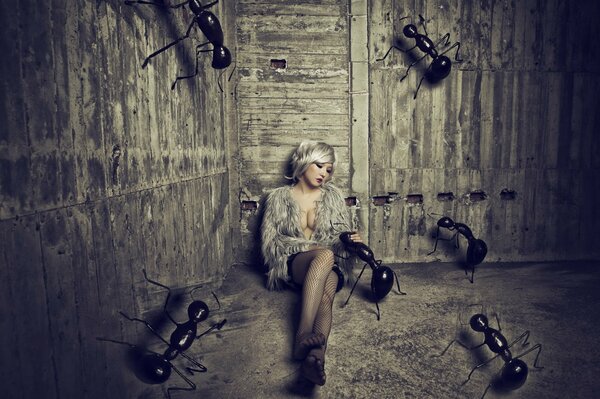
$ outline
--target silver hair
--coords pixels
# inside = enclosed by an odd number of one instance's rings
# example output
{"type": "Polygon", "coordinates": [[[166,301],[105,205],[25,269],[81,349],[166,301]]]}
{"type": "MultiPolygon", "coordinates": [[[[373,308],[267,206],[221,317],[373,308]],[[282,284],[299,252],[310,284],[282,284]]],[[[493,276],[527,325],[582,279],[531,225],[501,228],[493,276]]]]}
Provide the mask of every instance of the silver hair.
{"type": "Polygon", "coordinates": [[[299,145],[292,155],[291,160],[291,166],[292,176],[284,176],[288,179],[292,180],[295,184],[311,164],[318,163],[324,164],[329,162],[333,165],[332,170],[330,175],[332,175],[335,168],[336,160],[335,153],[333,147],[326,143],[309,140],[305,140],[299,145]]]}

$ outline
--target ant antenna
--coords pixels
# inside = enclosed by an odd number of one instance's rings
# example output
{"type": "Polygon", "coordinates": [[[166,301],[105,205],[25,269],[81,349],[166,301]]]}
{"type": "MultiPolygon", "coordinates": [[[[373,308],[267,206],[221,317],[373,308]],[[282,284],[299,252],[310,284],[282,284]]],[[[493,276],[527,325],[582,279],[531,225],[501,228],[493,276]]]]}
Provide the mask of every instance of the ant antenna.
{"type": "Polygon", "coordinates": [[[431,212],[433,213],[427,213],[427,217],[428,216],[432,218],[435,216],[444,216],[443,214],[439,214],[435,213],[431,212]]]}
{"type": "MultiPolygon", "coordinates": [[[[219,75],[217,82],[221,93],[224,92],[223,88],[221,84],[221,78],[226,71],[227,70],[223,70],[219,75]]],[[[234,65],[234,67],[230,74],[228,80],[227,78],[228,83],[230,81],[235,70],[237,66],[237,65],[234,65]]],[[[233,63],[235,64],[235,62],[233,63]]]]}
{"type": "MultiPolygon", "coordinates": [[[[203,285],[199,285],[201,286],[196,287],[190,291],[190,296],[193,301],[197,301],[196,300],[193,295],[193,292],[203,287],[203,285]]],[[[216,295],[212,290],[211,293],[217,302],[218,308],[217,310],[220,310],[221,306],[220,301],[219,301],[217,296],[216,295]]]]}

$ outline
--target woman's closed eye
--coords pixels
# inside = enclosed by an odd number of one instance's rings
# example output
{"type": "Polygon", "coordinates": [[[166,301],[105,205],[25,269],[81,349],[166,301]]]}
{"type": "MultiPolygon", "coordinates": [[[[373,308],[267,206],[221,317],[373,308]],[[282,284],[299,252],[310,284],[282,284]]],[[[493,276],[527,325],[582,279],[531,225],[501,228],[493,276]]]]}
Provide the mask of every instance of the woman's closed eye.
{"type": "MultiPolygon", "coordinates": [[[[316,166],[320,169],[321,169],[325,166],[322,164],[316,163],[316,166]]],[[[326,171],[329,174],[331,174],[332,170],[331,168],[327,168],[326,171]]]]}

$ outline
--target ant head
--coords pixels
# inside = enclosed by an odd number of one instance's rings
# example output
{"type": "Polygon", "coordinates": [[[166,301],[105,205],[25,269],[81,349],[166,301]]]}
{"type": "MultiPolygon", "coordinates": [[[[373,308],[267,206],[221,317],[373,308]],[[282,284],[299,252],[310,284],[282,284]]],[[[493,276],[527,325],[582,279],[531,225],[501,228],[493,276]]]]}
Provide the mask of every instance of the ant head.
{"type": "Polygon", "coordinates": [[[204,9],[204,7],[199,0],[189,0],[188,3],[188,5],[191,11],[196,15],[200,14],[204,9]]]}
{"type": "Polygon", "coordinates": [[[213,51],[213,58],[211,66],[215,69],[223,69],[228,67],[231,63],[231,54],[229,50],[224,46],[219,46],[215,45],[213,51]]]}
{"type": "Polygon", "coordinates": [[[188,314],[189,320],[193,321],[197,323],[201,322],[207,319],[209,314],[209,309],[206,303],[202,301],[193,301],[188,307],[188,314]]]}
{"type": "Polygon", "coordinates": [[[504,388],[510,390],[515,390],[521,387],[525,382],[527,378],[528,374],[528,367],[526,363],[520,359],[515,358],[506,363],[502,370],[501,381],[504,388]]]}
{"type": "Polygon", "coordinates": [[[437,225],[440,227],[449,229],[453,228],[455,224],[453,220],[449,217],[444,216],[438,220],[437,225]]]}
{"type": "Polygon", "coordinates": [[[485,331],[488,327],[489,323],[488,324],[488,319],[485,315],[481,314],[476,314],[471,317],[470,322],[469,322],[471,327],[474,331],[481,332],[485,331]]]}
{"type": "Polygon", "coordinates": [[[403,29],[403,33],[406,37],[410,38],[414,38],[418,35],[418,31],[416,26],[412,24],[407,24],[403,29]]]}

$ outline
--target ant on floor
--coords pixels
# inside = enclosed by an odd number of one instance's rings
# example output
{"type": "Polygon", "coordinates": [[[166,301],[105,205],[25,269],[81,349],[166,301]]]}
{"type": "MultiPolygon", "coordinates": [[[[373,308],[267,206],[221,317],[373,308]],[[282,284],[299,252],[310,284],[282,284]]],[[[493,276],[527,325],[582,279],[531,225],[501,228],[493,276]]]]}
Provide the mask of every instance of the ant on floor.
{"type": "Polygon", "coordinates": [[[483,240],[475,238],[470,228],[466,224],[455,222],[450,218],[445,216],[438,220],[437,224],[436,241],[435,239],[434,249],[427,254],[430,255],[436,251],[438,241],[450,241],[455,240],[455,248],[459,249],[459,241],[458,236],[459,234],[466,238],[468,242],[465,273],[467,276],[469,266],[471,269],[471,276],[469,280],[473,284],[474,276],[475,266],[479,264],[484,260],[488,250],[487,245],[483,240]],[[444,228],[455,232],[453,236],[448,239],[440,238],[440,228],[444,228]]]}
{"type": "MultiPolygon", "coordinates": [[[[196,288],[189,293],[193,300],[187,309],[188,319],[185,323],[177,323],[169,313],[167,307],[171,294],[171,289],[167,286],[149,279],[144,268],[143,273],[146,281],[163,288],[167,289],[168,293],[163,309],[168,319],[176,325],[175,330],[171,333],[169,342],[163,338],[153,326],[147,321],[139,318],[131,317],[121,311],[119,313],[128,320],[142,323],[168,347],[162,354],[127,342],[98,337],[97,340],[126,345],[135,350],[146,352],[140,359],[142,373],[147,380],[153,383],[160,384],[168,380],[173,369],[190,387],[168,387],[166,397],[171,398],[171,391],[182,390],[191,391],[196,389],[196,385],[179,370],[172,362],[179,354],[194,366],[185,368],[191,375],[195,372],[206,372],[207,368],[184,352],[197,340],[215,329],[219,330],[226,324],[226,319],[213,325],[201,334],[197,334],[197,327],[199,323],[207,319],[209,315],[209,308],[205,302],[193,299],[192,293],[196,288]]],[[[220,309],[220,304],[215,294],[213,294],[220,309]]]]}
{"type": "Polygon", "coordinates": [[[351,296],[367,265],[371,266],[372,272],[371,287],[371,291],[376,303],[377,313],[377,320],[380,320],[380,310],[378,304],[391,290],[393,286],[395,277],[399,295],[407,295],[400,290],[399,280],[395,272],[390,267],[381,265],[381,260],[376,260],[373,251],[366,244],[359,242],[354,242],[349,238],[354,232],[344,232],[339,235],[341,241],[350,253],[357,256],[366,263],[363,267],[352,289],[348,298],[344,304],[345,307],[349,301],[351,296]]]}
{"type": "Polygon", "coordinates": [[[504,365],[498,374],[498,378],[493,380],[488,385],[484,391],[481,398],[483,399],[490,388],[496,383],[506,390],[515,390],[523,386],[526,381],[529,369],[527,365],[521,358],[531,352],[538,350],[534,362],[533,366],[536,370],[545,368],[538,365],[538,360],[542,350],[542,345],[538,343],[524,352],[516,356],[512,355],[510,348],[519,341],[523,340],[522,347],[529,345],[528,339],[530,334],[529,329],[509,344],[507,339],[501,332],[500,322],[497,313],[495,317],[499,329],[495,329],[490,326],[487,316],[482,313],[477,313],[471,317],[469,323],[472,330],[484,334],[484,343],[471,347],[454,338],[439,355],[434,355],[433,357],[442,357],[454,342],[455,342],[467,349],[471,350],[486,346],[496,355],[476,366],[470,371],[467,379],[460,385],[464,385],[469,382],[473,373],[477,370],[499,357],[504,361],[504,365]]]}

